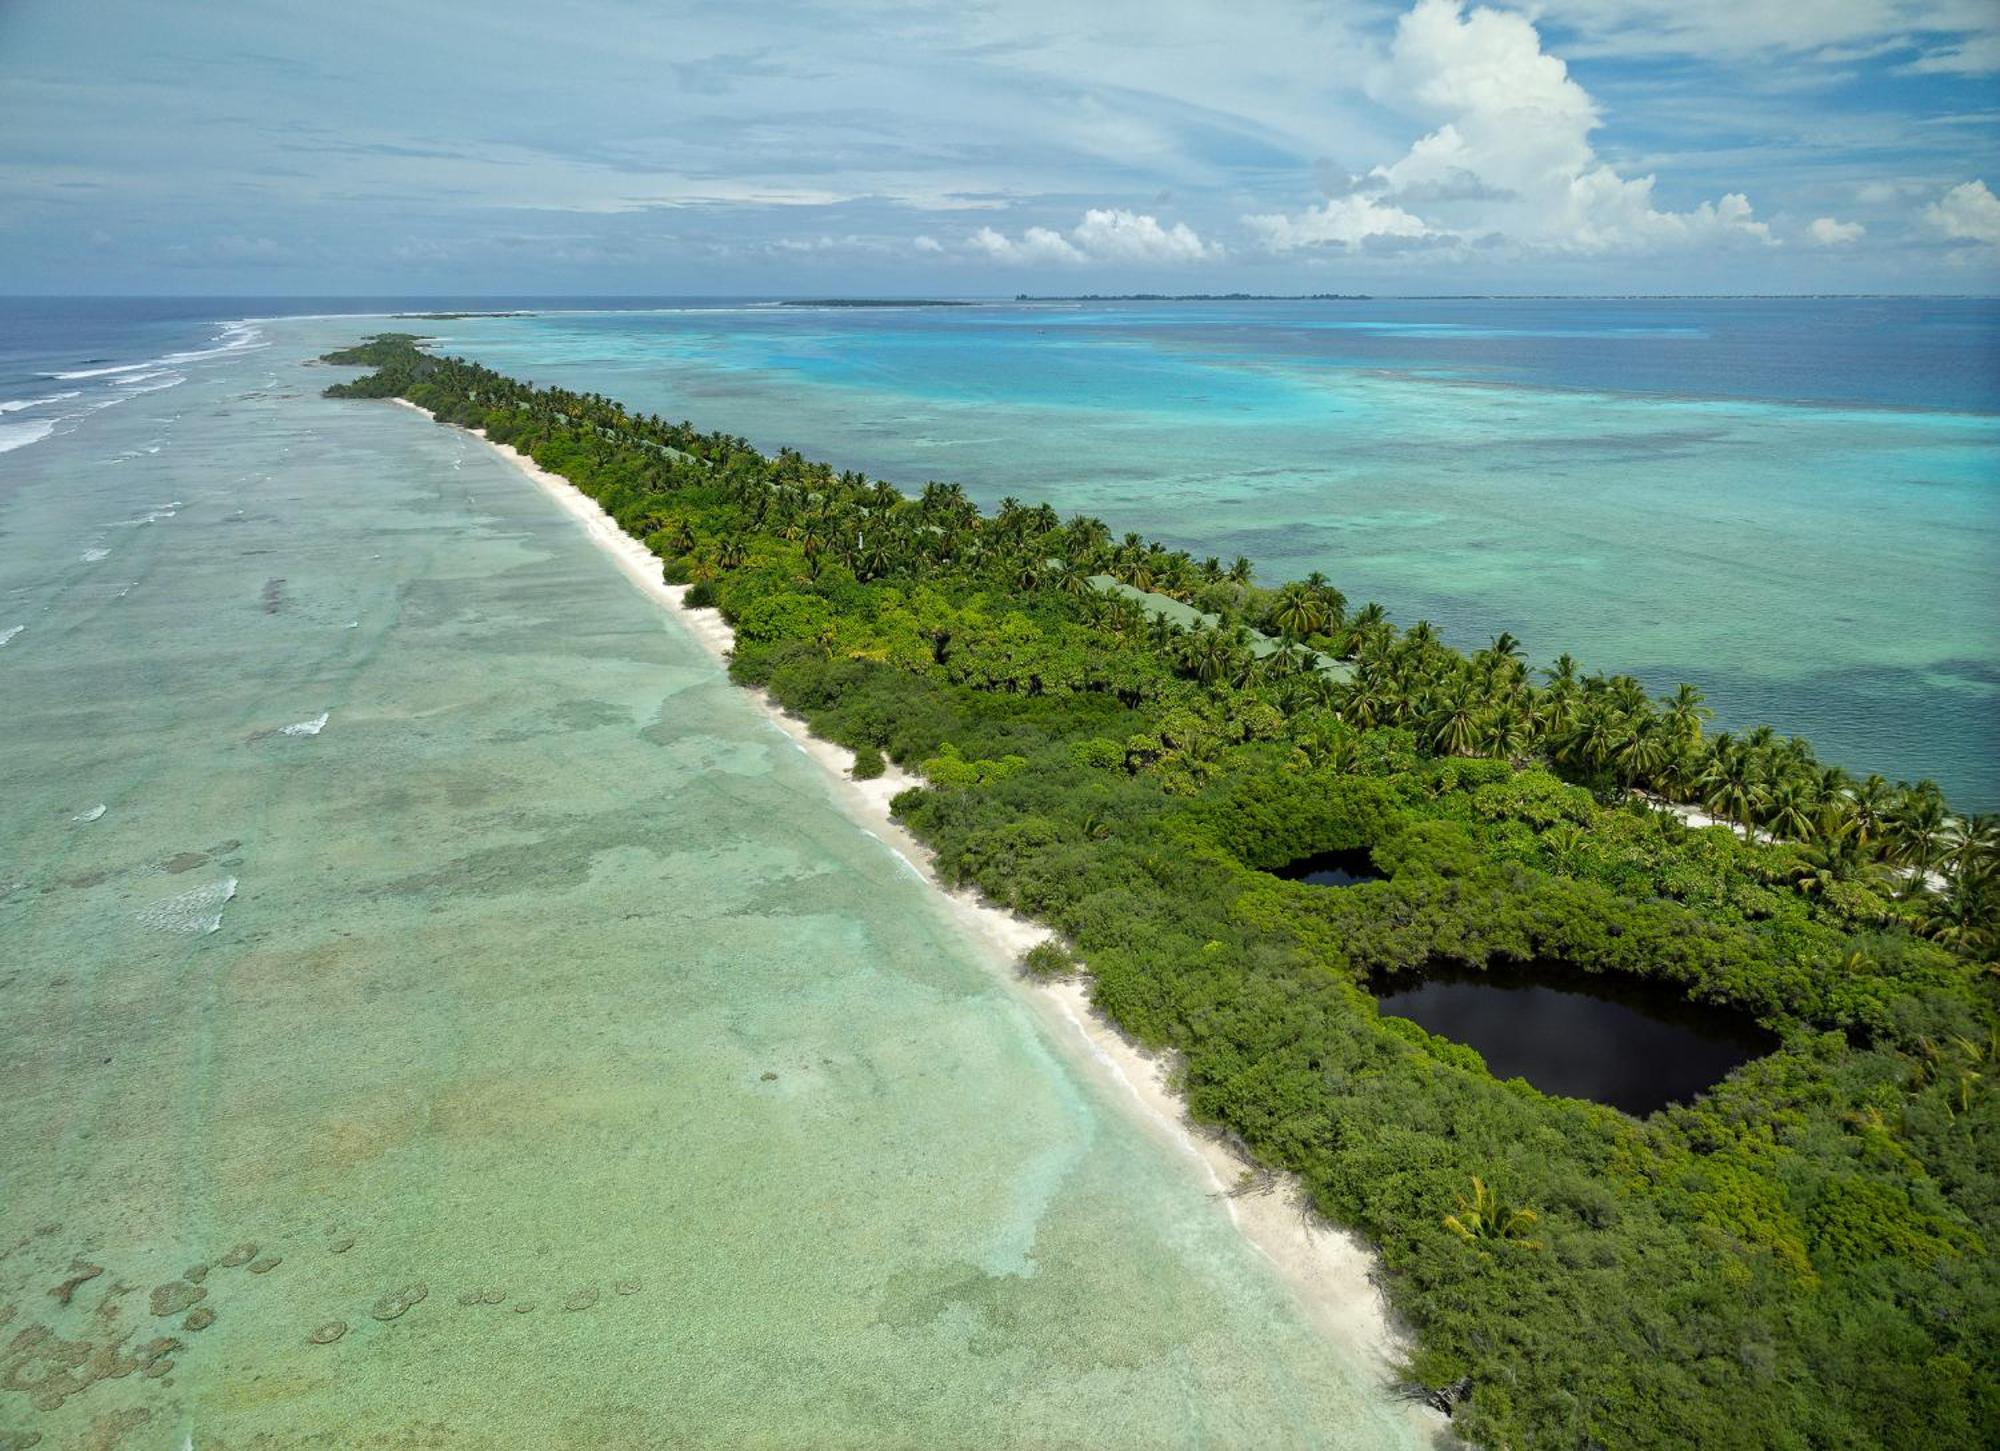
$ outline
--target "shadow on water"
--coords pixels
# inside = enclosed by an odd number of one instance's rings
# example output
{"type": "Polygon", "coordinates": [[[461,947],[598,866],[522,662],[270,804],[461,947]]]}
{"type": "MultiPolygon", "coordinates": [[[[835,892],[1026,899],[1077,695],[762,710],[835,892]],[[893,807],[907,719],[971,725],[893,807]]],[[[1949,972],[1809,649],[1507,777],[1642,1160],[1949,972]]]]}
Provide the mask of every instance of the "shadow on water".
{"type": "Polygon", "coordinates": [[[1316,886],[1343,887],[1370,881],[1383,880],[1385,874],[1374,867],[1367,847],[1321,852],[1273,869],[1271,874],[1287,880],[1297,881],[1316,886]]]}
{"type": "Polygon", "coordinates": [[[1776,1038],[1736,1011],[1689,1002],[1671,988],[1581,972],[1560,963],[1541,962],[1489,970],[1435,970],[1420,980],[1384,979],[1373,984],[1383,1014],[1411,1019],[1430,1032],[1477,1049],[1496,1078],[1522,1077],[1545,1093],[1594,1100],[1642,1117],[1671,1103],[1687,1103],[1742,1064],[1777,1047],[1776,1038]]]}

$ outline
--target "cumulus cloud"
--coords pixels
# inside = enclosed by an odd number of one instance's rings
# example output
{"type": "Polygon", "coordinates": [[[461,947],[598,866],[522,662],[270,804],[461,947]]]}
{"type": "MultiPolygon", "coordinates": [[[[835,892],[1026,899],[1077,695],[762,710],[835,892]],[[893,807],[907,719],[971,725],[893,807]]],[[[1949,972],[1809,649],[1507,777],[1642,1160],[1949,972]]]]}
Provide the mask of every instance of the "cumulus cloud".
{"type": "Polygon", "coordinates": [[[1951,238],[2000,247],[2000,201],[1981,178],[1954,187],[1924,211],[1925,220],[1951,238]]]}
{"type": "Polygon", "coordinates": [[[1373,84],[1376,94],[1434,125],[1399,159],[1376,167],[1356,183],[1357,196],[1335,199],[1298,217],[1258,216],[1244,219],[1275,250],[1335,243],[1356,249],[1383,237],[1511,241],[1532,249],[1583,252],[1638,251],[1703,244],[1775,242],[1767,223],[1756,220],[1748,198],[1736,192],[1686,211],[1663,210],[1654,203],[1652,176],[1627,178],[1597,156],[1589,136],[1602,123],[1598,106],[1558,57],[1545,53],[1534,25],[1521,15],[1484,8],[1467,11],[1462,0],[1421,0],[1400,20],[1389,55],[1373,84]]]}
{"type": "Polygon", "coordinates": [[[1813,220],[1807,227],[1807,235],[1815,245],[1829,248],[1842,246],[1852,243],[1865,234],[1865,228],[1861,223],[1842,222],[1832,217],[1823,216],[1813,220]]]}
{"type": "Polygon", "coordinates": [[[1030,227],[1019,240],[1012,239],[990,227],[982,227],[971,237],[970,246],[997,261],[1013,264],[1062,263],[1079,264],[1087,260],[1084,253],[1056,231],[1041,227],[1030,227]]]}
{"type": "Polygon", "coordinates": [[[1222,247],[1205,243],[1185,222],[1164,227],[1154,216],[1121,209],[1091,209],[1067,235],[1045,227],[1030,227],[1016,240],[990,227],[982,227],[968,242],[972,250],[1003,263],[1029,265],[1054,263],[1076,265],[1097,262],[1173,264],[1206,260],[1222,256],[1222,247]]]}
{"type": "Polygon", "coordinates": [[[1423,239],[1435,235],[1421,219],[1397,206],[1380,204],[1366,195],[1352,194],[1332,199],[1297,216],[1270,214],[1245,216],[1244,220],[1269,250],[1280,252],[1323,245],[1341,245],[1354,252],[1379,239],[1423,239]]]}
{"type": "Polygon", "coordinates": [[[1207,246],[1185,222],[1164,228],[1153,216],[1124,210],[1092,209],[1071,235],[1076,245],[1094,259],[1146,262],[1187,262],[1204,260],[1218,253],[1220,249],[1207,246]]]}

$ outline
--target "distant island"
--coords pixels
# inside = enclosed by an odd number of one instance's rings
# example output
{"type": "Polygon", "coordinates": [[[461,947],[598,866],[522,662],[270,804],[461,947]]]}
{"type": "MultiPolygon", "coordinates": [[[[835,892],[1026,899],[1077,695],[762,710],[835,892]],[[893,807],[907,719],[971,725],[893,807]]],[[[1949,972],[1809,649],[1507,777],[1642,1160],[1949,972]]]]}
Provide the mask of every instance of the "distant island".
{"type": "Polygon", "coordinates": [[[969,300],[863,298],[828,298],[824,299],[791,299],[781,301],[778,305],[786,307],[862,308],[922,308],[975,306],[980,304],[969,300]]]}
{"type": "Polygon", "coordinates": [[[438,321],[482,318],[493,319],[533,317],[535,313],[524,311],[466,311],[462,312],[406,312],[391,314],[392,318],[398,320],[421,320],[438,321]]]}
{"type": "Polygon", "coordinates": [[[1311,294],[1256,294],[1241,292],[1226,293],[1161,294],[1153,293],[1047,295],[1016,294],[1014,302],[1106,302],[1129,301],[1171,302],[1296,301],[1374,301],[1372,294],[1315,293],[1311,294]]]}

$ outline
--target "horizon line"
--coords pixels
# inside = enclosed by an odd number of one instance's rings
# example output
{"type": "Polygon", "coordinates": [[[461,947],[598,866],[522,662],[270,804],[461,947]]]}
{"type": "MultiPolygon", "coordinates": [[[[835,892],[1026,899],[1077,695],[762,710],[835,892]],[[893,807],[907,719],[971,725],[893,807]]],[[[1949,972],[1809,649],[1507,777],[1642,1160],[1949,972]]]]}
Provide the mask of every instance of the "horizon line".
{"type": "Polygon", "coordinates": [[[870,303],[954,302],[1004,304],[1086,301],[1737,301],[1876,300],[2000,301],[2000,293],[1972,292],[1803,291],[1799,292],[1482,292],[1448,293],[1386,292],[1360,293],[1191,293],[1107,292],[1058,294],[950,294],[941,292],[795,295],[769,292],[709,292],[653,293],[597,292],[417,293],[344,291],[330,292],[0,292],[0,301],[212,301],[275,300],[445,302],[504,302],[532,298],[550,301],[756,301],[810,303],[870,303]]]}

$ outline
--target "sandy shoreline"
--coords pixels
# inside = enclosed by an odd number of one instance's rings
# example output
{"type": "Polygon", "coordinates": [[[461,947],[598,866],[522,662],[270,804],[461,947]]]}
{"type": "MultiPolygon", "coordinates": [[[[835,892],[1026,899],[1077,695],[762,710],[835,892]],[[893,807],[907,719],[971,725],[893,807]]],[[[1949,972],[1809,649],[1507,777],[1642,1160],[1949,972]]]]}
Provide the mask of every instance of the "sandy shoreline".
{"type": "MultiPolygon", "coordinates": [[[[812,735],[805,722],[784,712],[761,691],[752,696],[766,716],[823,769],[835,799],[848,816],[887,846],[936,890],[954,918],[1018,985],[1023,1000],[1078,1050],[1078,1058],[1120,1088],[1120,1096],[1144,1126],[1193,1159],[1247,1241],[1277,1269],[1321,1332],[1355,1364],[1387,1380],[1408,1350],[1390,1318],[1386,1301],[1371,1279],[1375,1257],[1357,1238],[1308,1214],[1295,1184],[1281,1180],[1249,1193],[1227,1195],[1252,1166],[1221,1139],[1192,1125],[1168,1084],[1169,1062],[1140,1050],[1091,1006],[1081,982],[1038,984],[1011,972],[1022,952],[1051,935],[1044,927],[940,882],[927,850],[892,817],[889,804],[897,793],[922,782],[891,763],[883,777],[862,782],[851,778],[852,752],[812,735]]],[[[715,610],[688,610],[683,602],[688,587],[665,583],[660,560],[566,479],[541,468],[529,456],[478,435],[564,509],[642,592],[663,606],[721,663],[733,646],[733,632],[715,610]]],[[[1428,1429],[1444,1425],[1443,1417],[1413,1405],[1410,1414],[1428,1429]]],[[[407,400],[395,399],[402,406],[432,416],[407,400]]]]}

